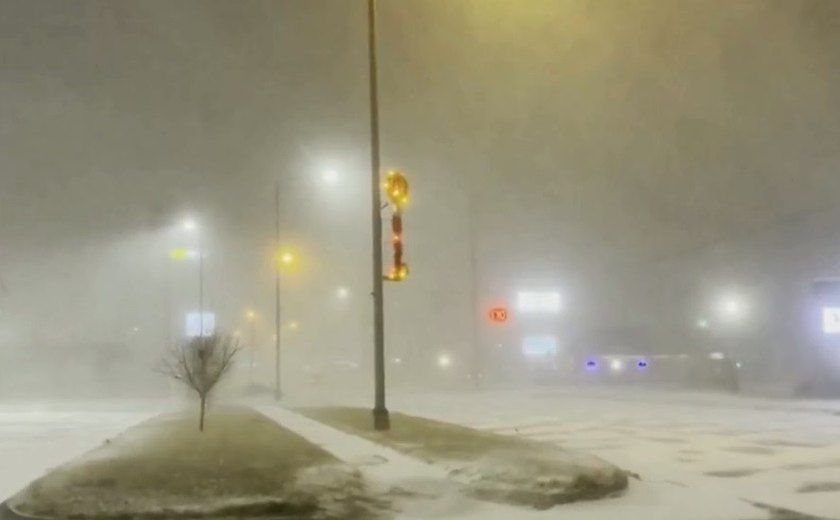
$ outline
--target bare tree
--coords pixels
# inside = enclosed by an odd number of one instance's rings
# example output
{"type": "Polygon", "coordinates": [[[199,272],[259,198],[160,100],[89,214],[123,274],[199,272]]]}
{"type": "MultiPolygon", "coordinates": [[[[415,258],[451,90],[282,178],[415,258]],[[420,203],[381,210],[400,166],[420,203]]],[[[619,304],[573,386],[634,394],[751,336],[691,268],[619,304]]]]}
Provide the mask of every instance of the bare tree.
{"type": "Polygon", "coordinates": [[[223,379],[233,365],[233,359],[239,349],[237,342],[229,337],[214,335],[215,336],[196,337],[184,342],[179,346],[172,349],[162,360],[160,372],[184,384],[195,391],[198,395],[200,400],[200,409],[199,430],[204,431],[205,414],[207,398],[219,381],[223,379]]]}

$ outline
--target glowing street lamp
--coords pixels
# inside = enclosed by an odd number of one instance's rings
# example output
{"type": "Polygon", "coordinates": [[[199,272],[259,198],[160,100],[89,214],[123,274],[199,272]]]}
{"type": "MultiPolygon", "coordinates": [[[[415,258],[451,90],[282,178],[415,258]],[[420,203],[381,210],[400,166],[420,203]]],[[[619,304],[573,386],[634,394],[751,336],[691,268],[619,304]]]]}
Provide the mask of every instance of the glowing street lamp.
{"type": "Polygon", "coordinates": [[[437,362],[439,367],[443,369],[445,369],[451,366],[452,362],[450,356],[445,354],[440,354],[442,355],[438,356],[437,362]]]}
{"type": "Polygon", "coordinates": [[[279,255],[279,259],[280,263],[287,266],[290,265],[295,262],[295,255],[290,252],[284,252],[279,255]]]}
{"type": "Polygon", "coordinates": [[[182,223],[182,228],[186,231],[193,231],[197,229],[197,224],[195,220],[191,218],[186,218],[182,223]]]}
{"type": "Polygon", "coordinates": [[[341,300],[346,300],[349,296],[349,290],[345,287],[339,287],[336,291],[336,296],[341,300]]]}
{"type": "Polygon", "coordinates": [[[332,185],[336,184],[339,180],[339,176],[336,170],[330,169],[325,171],[322,175],[322,179],[325,184],[332,185]]]}
{"type": "Polygon", "coordinates": [[[747,306],[743,299],[736,295],[731,294],[721,296],[717,305],[717,311],[721,319],[731,322],[741,321],[745,316],[747,312],[747,306]]]}

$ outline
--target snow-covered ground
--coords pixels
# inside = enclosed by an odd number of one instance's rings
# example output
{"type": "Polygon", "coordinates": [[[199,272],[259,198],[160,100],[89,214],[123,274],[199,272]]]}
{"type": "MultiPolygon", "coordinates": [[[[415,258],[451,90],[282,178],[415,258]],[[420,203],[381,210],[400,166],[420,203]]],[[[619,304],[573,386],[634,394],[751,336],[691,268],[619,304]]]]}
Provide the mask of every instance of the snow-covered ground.
{"type": "MultiPolygon", "coordinates": [[[[632,481],[630,491],[621,498],[569,505],[541,512],[467,500],[431,482],[428,475],[418,475],[419,484],[432,493],[441,492],[435,499],[410,503],[402,518],[503,519],[547,519],[604,520],[628,518],[702,520],[756,520],[769,517],[744,500],[762,502],[828,519],[840,519],[840,403],[756,400],[704,394],[663,394],[616,388],[584,391],[503,391],[459,394],[391,395],[389,408],[503,433],[554,442],[566,448],[592,453],[641,475],[642,481],[632,481]]],[[[88,403],[41,406],[29,404],[0,406],[0,494],[9,496],[49,469],[79,455],[130,426],[163,411],[170,403],[88,403]]],[[[360,454],[357,464],[375,466],[379,457],[360,454]]]]}
{"type": "Polygon", "coordinates": [[[159,413],[168,407],[169,403],[128,402],[98,401],[100,402],[22,403],[0,405],[0,500],[7,498],[50,469],[76,457],[96,447],[106,439],[114,436],[131,426],[159,413]]]}
{"type": "Polygon", "coordinates": [[[612,504],[598,503],[573,506],[606,514],[602,518],[618,518],[637,506],[649,519],[669,510],[682,519],[701,511],[700,518],[762,518],[754,513],[746,517],[740,510],[745,499],[827,518],[840,518],[840,402],[807,402],[749,399],[724,395],[661,393],[620,388],[592,390],[492,392],[456,395],[395,396],[390,405],[393,409],[459,423],[482,429],[557,443],[566,448],[590,452],[640,475],[642,482],[632,482],[630,494],[612,504]],[[616,507],[612,517],[603,506],[616,507]]]}

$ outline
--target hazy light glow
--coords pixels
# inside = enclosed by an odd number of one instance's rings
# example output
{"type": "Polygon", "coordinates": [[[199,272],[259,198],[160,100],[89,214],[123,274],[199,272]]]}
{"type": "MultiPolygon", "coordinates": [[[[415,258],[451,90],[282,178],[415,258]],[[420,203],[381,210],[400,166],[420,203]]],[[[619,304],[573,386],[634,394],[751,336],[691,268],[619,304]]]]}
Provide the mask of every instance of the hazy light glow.
{"type": "Polygon", "coordinates": [[[338,298],[343,300],[348,298],[350,293],[349,294],[349,290],[345,287],[339,287],[336,291],[336,295],[338,298]]]}
{"type": "Polygon", "coordinates": [[[251,310],[249,310],[246,312],[246,316],[249,320],[253,320],[256,318],[256,314],[255,311],[251,310]]]}
{"type": "Polygon", "coordinates": [[[439,355],[437,360],[438,366],[444,369],[445,369],[451,366],[452,362],[450,356],[445,354],[440,354],[442,355],[439,355]]]}
{"type": "Polygon", "coordinates": [[[333,169],[329,169],[324,171],[322,175],[322,179],[325,183],[329,185],[333,185],[337,183],[339,179],[339,176],[337,171],[333,169]]]}
{"type": "Polygon", "coordinates": [[[708,320],[704,319],[699,319],[696,323],[697,328],[702,329],[707,329],[709,328],[709,324],[708,320]]]}
{"type": "Polygon", "coordinates": [[[200,256],[196,250],[181,248],[172,248],[169,253],[170,259],[177,261],[194,260],[200,256]]]}
{"type": "Polygon", "coordinates": [[[713,352],[709,354],[709,358],[713,360],[721,360],[725,359],[725,354],[720,352],[713,352]]]}
{"type": "Polygon", "coordinates": [[[197,229],[197,224],[195,220],[191,218],[186,218],[182,223],[182,228],[186,231],[193,231],[197,229]]]}
{"type": "Polygon", "coordinates": [[[295,258],[295,256],[290,252],[286,252],[281,254],[280,259],[281,263],[288,265],[294,262],[295,258]]]}
{"type": "Polygon", "coordinates": [[[562,301],[560,293],[556,291],[521,291],[517,293],[517,308],[521,313],[530,314],[556,314],[561,311],[562,301]]]}
{"type": "Polygon", "coordinates": [[[623,361],[618,359],[615,359],[610,362],[610,367],[613,372],[619,372],[623,370],[624,369],[624,365],[623,361]]]}
{"type": "Polygon", "coordinates": [[[289,323],[289,329],[292,330],[297,330],[299,329],[299,325],[298,322],[294,321],[293,321],[289,323]]]}
{"type": "Polygon", "coordinates": [[[826,307],[822,309],[822,326],[824,334],[831,335],[840,334],[840,307],[826,307]]]}
{"type": "Polygon", "coordinates": [[[744,318],[747,312],[747,306],[743,299],[737,295],[731,294],[720,296],[717,306],[718,313],[721,318],[728,321],[739,321],[744,318]]]}

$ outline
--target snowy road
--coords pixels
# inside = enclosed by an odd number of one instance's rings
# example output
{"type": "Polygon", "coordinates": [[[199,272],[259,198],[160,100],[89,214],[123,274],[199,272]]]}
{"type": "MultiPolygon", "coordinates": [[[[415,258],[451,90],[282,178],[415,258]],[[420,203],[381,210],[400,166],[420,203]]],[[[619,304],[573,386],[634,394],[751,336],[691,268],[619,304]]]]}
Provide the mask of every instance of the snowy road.
{"type": "Polygon", "coordinates": [[[664,394],[624,389],[588,391],[533,391],[394,398],[392,408],[510,435],[518,435],[596,454],[642,476],[643,481],[624,499],[632,503],[644,500],[653,508],[673,509],[674,514],[693,508],[717,513],[706,518],[744,518],[736,509],[746,500],[769,504],[825,518],[840,518],[840,403],[775,401],[697,394],[664,394]],[[653,484],[660,491],[650,491],[653,484]]]}

